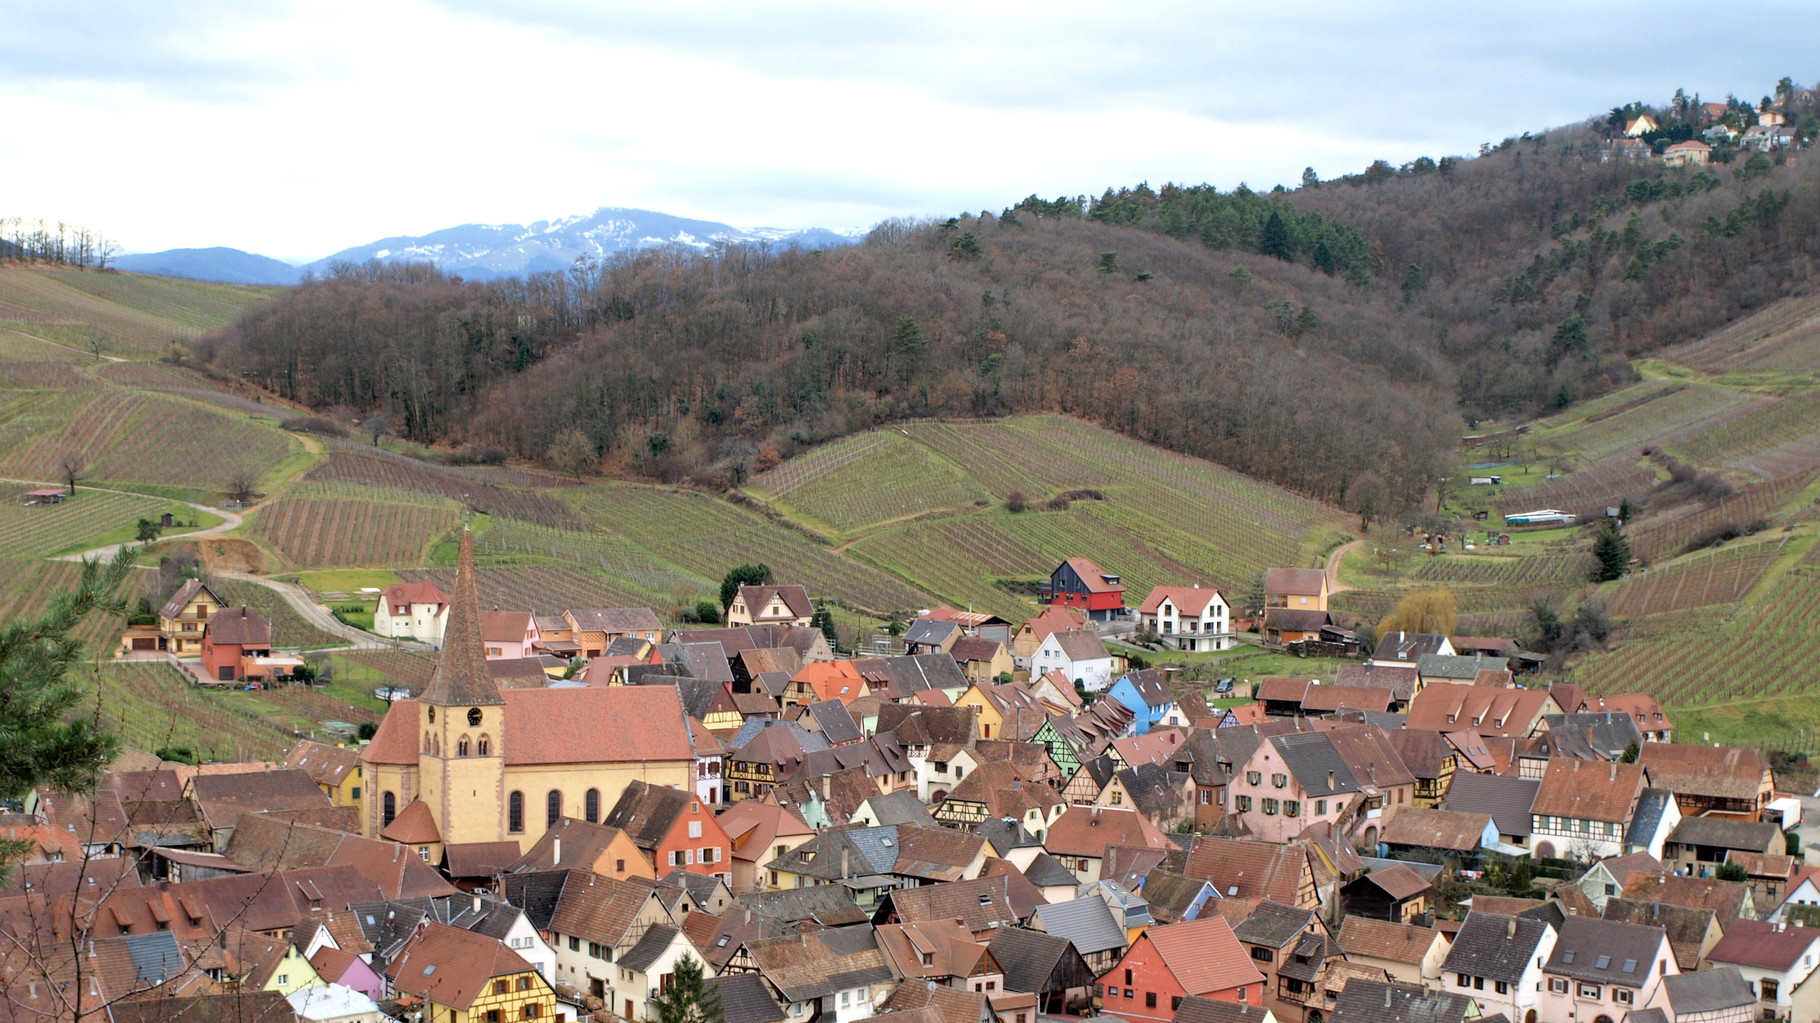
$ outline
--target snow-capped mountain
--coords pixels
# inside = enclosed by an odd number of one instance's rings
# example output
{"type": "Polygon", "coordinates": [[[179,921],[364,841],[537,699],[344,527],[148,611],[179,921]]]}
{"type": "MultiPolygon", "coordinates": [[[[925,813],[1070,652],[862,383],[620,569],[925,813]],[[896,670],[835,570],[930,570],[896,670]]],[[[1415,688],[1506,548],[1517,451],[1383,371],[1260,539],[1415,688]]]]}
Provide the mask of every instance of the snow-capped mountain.
{"type": "Polygon", "coordinates": [[[855,243],[866,233],[862,230],[842,232],[818,228],[795,230],[759,228],[744,231],[723,223],[689,219],[646,210],[604,207],[591,213],[524,225],[462,225],[421,236],[388,238],[339,252],[307,266],[321,274],[334,261],[387,261],[432,262],[442,270],[478,280],[569,269],[578,258],[599,259],[628,250],[678,244],[706,250],[723,243],[756,243],[817,248],[855,243]]]}

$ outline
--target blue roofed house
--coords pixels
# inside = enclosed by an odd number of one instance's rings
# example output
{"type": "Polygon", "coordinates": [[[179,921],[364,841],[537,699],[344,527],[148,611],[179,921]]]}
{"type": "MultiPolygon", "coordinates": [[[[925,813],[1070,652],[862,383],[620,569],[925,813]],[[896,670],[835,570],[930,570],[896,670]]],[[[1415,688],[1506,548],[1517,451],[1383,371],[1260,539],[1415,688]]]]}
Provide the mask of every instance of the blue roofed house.
{"type": "Polygon", "coordinates": [[[1154,669],[1145,669],[1124,675],[1113,684],[1108,695],[1131,710],[1134,716],[1133,734],[1144,734],[1167,714],[1174,704],[1164,672],[1154,669]]]}

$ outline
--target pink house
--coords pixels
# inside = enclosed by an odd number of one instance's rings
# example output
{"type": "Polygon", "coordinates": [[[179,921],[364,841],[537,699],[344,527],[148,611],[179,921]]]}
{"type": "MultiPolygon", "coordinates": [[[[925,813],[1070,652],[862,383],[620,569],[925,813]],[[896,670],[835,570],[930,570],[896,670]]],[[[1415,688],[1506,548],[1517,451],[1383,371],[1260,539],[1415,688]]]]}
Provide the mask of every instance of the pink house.
{"type": "Polygon", "coordinates": [[[532,648],[542,638],[534,617],[530,612],[495,611],[481,613],[481,627],[486,658],[490,660],[526,658],[536,656],[532,648]]]}
{"type": "Polygon", "coordinates": [[[323,945],[310,959],[311,965],[326,982],[354,989],[377,1001],[384,997],[384,982],[371,966],[355,954],[330,945],[323,945]]]}

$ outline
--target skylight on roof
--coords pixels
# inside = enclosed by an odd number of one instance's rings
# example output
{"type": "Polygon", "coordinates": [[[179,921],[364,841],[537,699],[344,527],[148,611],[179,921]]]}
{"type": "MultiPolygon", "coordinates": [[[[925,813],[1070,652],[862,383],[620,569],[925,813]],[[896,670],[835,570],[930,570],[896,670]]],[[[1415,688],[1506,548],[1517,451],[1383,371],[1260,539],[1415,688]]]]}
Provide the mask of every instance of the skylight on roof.
{"type": "Polygon", "coordinates": [[[1574,950],[1567,950],[1562,955],[1562,960],[1563,964],[1571,964],[1575,961],[1576,953],[1574,950]]]}
{"type": "Polygon", "coordinates": [[[437,964],[431,964],[423,968],[422,972],[424,976],[429,976],[433,974],[437,968],[437,964]]]}
{"type": "Polygon", "coordinates": [[[1627,974],[1631,974],[1635,972],[1638,962],[1634,959],[1627,959],[1623,961],[1622,972],[1627,974]]]}
{"type": "Polygon", "coordinates": [[[1596,960],[1595,964],[1595,968],[1601,970],[1606,969],[1610,966],[1611,958],[1609,955],[1599,955],[1596,960]]]}

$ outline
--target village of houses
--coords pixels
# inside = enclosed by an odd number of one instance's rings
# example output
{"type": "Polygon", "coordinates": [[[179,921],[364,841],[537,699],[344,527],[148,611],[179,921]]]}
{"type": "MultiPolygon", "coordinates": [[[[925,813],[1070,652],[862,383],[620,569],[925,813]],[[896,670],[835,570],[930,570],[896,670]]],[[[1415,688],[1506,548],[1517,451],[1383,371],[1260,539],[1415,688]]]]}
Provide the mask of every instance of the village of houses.
{"type": "MultiPolygon", "coordinates": [[[[1508,640],[1392,633],[1332,678],[1255,679],[1255,701],[1209,701],[1109,651],[1100,627],[1126,617],[1176,650],[1223,649],[1239,626],[1218,589],[1160,586],[1132,607],[1118,577],[1079,557],[1058,566],[1026,623],[943,608],[922,613],[892,655],[842,659],[831,650],[801,585],[742,587],[723,627],[666,631],[650,609],[600,608],[545,614],[482,609],[465,534],[453,594],[419,582],[384,592],[374,631],[438,648],[438,664],[423,692],[395,701],[364,745],[299,741],[281,763],[175,764],[129,750],[93,794],[38,790],[0,829],[33,849],[0,892],[0,1021],[305,1020],[327,1023],[648,1020],[686,958],[700,963],[726,1023],[1025,1023],[1103,1018],[1141,1023],[1716,1023],[1820,1018],[1820,875],[1786,833],[1800,814],[1758,751],[1676,743],[1675,726],[1651,698],[1522,686],[1527,663],[1508,640]]],[[[193,581],[171,596],[145,642],[211,681],[233,683],[287,669],[267,621],[193,581]]],[[[1269,571],[1262,628],[1275,641],[1357,649],[1328,619],[1325,571],[1269,571]]]]}

